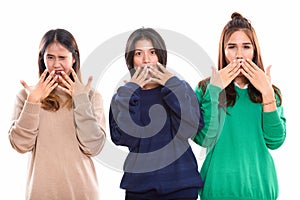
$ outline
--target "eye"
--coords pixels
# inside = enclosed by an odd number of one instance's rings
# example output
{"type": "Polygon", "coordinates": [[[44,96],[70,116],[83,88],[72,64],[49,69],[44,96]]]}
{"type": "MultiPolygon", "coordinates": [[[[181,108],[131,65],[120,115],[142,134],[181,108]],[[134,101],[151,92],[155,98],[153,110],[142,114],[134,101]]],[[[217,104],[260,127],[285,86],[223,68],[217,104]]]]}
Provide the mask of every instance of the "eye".
{"type": "Polygon", "coordinates": [[[154,49],[149,52],[153,55],[155,55],[156,54],[156,50],[154,49]]]}
{"type": "Polygon", "coordinates": [[[66,58],[66,56],[59,56],[59,60],[65,60],[66,58]]]}
{"type": "Polygon", "coordinates": [[[134,55],[137,56],[141,56],[142,54],[142,52],[140,51],[135,51],[134,55]]]}
{"type": "Polygon", "coordinates": [[[252,47],[252,45],[245,45],[244,48],[247,49],[251,49],[252,47]]]}
{"type": "Polygon", "coordinates": [[[54,58],[55,57],[51,55],[47,55],[46,58],[48,60],[53,60],[54,58]]]}
{"type": "Polygon", "coordinates": [[[237,46],[233,45],[228,45],[227,48],[229,49],[233,49],[237,46]]]}

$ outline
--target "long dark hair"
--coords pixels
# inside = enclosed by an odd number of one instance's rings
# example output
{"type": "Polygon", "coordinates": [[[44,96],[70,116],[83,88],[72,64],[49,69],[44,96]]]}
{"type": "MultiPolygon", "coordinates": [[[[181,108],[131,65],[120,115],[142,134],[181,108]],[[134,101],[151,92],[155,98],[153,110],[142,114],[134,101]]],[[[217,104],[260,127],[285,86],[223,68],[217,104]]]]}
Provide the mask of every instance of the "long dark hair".
{"type": "Polygon", "coordinates": [[[135,46],[136,42],[142,39],[146,39],[151,41],[154,48],[158,57],[158,61],[164,66],[166,66],[167,62],[167,52],[165,43],[163,39],[159,33],[155,30],[151,28],[141,28],[136,30],[135,30],[128,38],[125,50],[125,58],[128,69],[130,70],[134,68],[133,59],[135,50],[135,46]]]}
{"type": "MultiPolygon", "coordinates": [[[[254,55],[252,60],[258,67],[264,71],[264,67],[261,55],[261,52],[256,33],[250,21],[241,15],[240,13],[235,12],[231,15],[231,19],[225,26],[221,34],[219,43],[218,64],[218,70],[220,70],[228,65],[225,54],[225,45],[228,41],[233,33],[237,31],[243,31],[249,38],[253,46],[254,50],[254,55]]],[[[234,106],[236,99],[236,92],[234,88],[233,80],[221,93],[219,97],[219,106],[225,108],[223,107],[234,106]]],[[[251,101],[257,103],[262,103],[262,95],[249,81],[248,88],[248,93],[251,101]]],[[[198,87],[203,89],[204,94],[205,93],[206,87],[210,79],[210,77],[199,82],[198,87]]],[[[274,91],[278,96],[280,100],[279,104],[280,106],[282,101],[281,98],[280,90],[276,86],[272,85],[274,91]]]]}
{"type": "MultiPolygon", "coordinates": [[[[78,77],[81,82],[80,63],[80,55],[77,43],[73,35],[68,31],[64,29],[52,29],[45,33],[40,43],[39,50],[38,60],[39,72],[39,77],[43,73],[46,68],[44,60],[44,55],[46,50],[49,45],[55,42],[57,42],[64,46],[67,49],[72,53],[72,57],[76,60],[75,61],[72,67],[78,76],[78,77]]],[[[46,98],[42,100],[42,108],[46,110],[57,111],[60,107],[59,101],[59,97],[52,91],[46,98]]],[[[72,107],[72,100],[71,96],[69,100],[67,103],[68,107],[72,107]]],[[[74,78],[70,74],[70,78],[74,81],[74,78]]]]}

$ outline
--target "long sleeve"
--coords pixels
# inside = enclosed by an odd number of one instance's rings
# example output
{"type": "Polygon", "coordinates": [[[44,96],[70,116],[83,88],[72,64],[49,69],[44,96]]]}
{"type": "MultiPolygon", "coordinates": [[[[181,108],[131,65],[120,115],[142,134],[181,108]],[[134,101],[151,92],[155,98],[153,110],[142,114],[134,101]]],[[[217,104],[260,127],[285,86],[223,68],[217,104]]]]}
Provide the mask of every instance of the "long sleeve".
{"type": "Polygon", "coordinates": [[[26,101],[26,93],[24,89],[18,93],[16,99],[12,119],[12,124],[9,130],[9,139],[12,146],[15,150],[21,153],[25,153],[33,150],[36,142],[36,138],[38,134],[40,106],[40,104],[36,104],[30,103],[26,101]]]}
{"type": "Polygon", "coordinates": [[[85,93],[77,95],[73,97],[74,113],[74,117],[76,129],[77,139],[78,137],[80,147],[85,154],[92,156],[99,154],[104,145],[106,138],[105,124],[105,120],[102,97],[99,92],[95,91],[96,92],[91,92],[90,97],[85,93]]]}
{"type": "Polygon", "coordinates": [[[197,132],[203,128],[203,120],[202,115],[200,111],[200,105],[197,100],[197,98],[193,90],[187,82],[180,80],[175,76],[168,80],[162,90],[162,93],[164,101],[173,113],[172,117],[172,121],[176,121],[176,122],[179,126],[178,134],[183,138],[186,139],[194,137],[197,132]]]}
{"type": "Polygon", "coordinates": [[[109,120],[110,132],[112,141],[117,145],[127,146],[130,150],[137,146],[141,138],[132,136],[139,133],[135,130],[135,126],[131,126],[132,122],[138,124],[139,122],[140,111],[139,106],[140,108],[139,100],[140,98],[137,89],[140,87],[134,83],[129,82],[122,86],[118,89],[116,94],[112,98],[110,107],[109,120]],[[126,126],[130,128],[130,130],[126,130],[126,126]]]}
{"type": "Polygon", "coordinates": [[[219,118],[220,112],[219,114],[218,103],[219,93],[221,92],[221,88],[218,87],[208,83],[206,90],[204,94],[202,88],[198,88],[195,90],[198,100],[201,105],[202,112],[204,123],[204,127],[197,134],[194,138],[194,141],[198,144],[204,147],[208,147],[212,145],[213,145],[216,140],[220,126],[219,118]]]}
{"type": "MultiPolygon", "coordinates": [[[[284,115],[283,107],[279,106],[275,111],[271,112],[263,112],[263,118],[262,116],[263,126],[263,131],[266,144],[270,149],[276,149],[280,147],[283,143],[286,137],[286,119],[284,115]]],[[[278,96],[277,98],[277,104],[278,102],[278,96]]]]}

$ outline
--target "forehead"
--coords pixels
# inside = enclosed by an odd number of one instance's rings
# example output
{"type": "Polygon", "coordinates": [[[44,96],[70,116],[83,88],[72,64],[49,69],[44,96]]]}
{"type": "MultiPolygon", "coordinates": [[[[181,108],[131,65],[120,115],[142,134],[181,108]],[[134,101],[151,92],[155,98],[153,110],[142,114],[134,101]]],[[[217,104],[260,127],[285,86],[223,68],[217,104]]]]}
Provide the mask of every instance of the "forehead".
{"type": "Polygon", "coordinates": [[[45,50],[47,54],[66,54],[71,53],[70,51],[61,44],[58,42],[54,42],[50,44],[49,44],[46,49],[47,50],[45,50]]]}
{"type": "Polygon", "coordinates": [[[236,31],[233,33],[232,34],[228,39],[227,43],[251,43],[250,39],[247,34],[243,31],[239,30],[240,31],[236,31]]]}
{"type": "Polygon", "coordinates": [[[154,48],[152,43],[151,40],[147,39],[140,39],[142,40],[138,40],[135,44],[135,49],[141,50],[145,50],[154,48]]]}

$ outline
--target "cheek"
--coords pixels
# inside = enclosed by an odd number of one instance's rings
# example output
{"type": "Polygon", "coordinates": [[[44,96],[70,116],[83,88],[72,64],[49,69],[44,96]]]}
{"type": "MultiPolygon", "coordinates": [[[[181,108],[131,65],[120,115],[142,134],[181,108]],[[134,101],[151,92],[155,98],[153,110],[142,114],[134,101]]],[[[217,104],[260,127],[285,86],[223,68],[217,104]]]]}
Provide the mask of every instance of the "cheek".
{"type": "Polygon", "coordinates": [[[143,64],[143,60],[137,57],[134,57],[133,60],[133,65],[136,66],[141,66],[143,64]]]}
{"type": "Polygon", "coordinates": [[[52,71],[53,67],[53,65],[49,62],[44,61],[44,63],[46,67],[49,71],[52,71]]]}
{"type": "Polygon", "coordinates": [[[151,62],[153,63],[157,63],[158,61],[158,56],[157,55],[153,55],[151,58],[151,62]]]}
{"type": "Polygon", "coordinates": [[[228,63],[233,61],[236,57],[236,54],[232,51],[225,50],[225,56],[226,60],[228,63]]]}
{"type": "Polygon", "coordinates": [[[251,60],[252,60],[254,56],[254,52],[252,51],[247,51],[249,52],[245,52],[245,58],[247,58],[251,60]]]}
{"type": "Polygon", "coordinates": [[[66,70],[70,70],[73,66],[75,62],[73,60],[69,60],[63,64],[63,66],[65,69],[66,70]]]}

